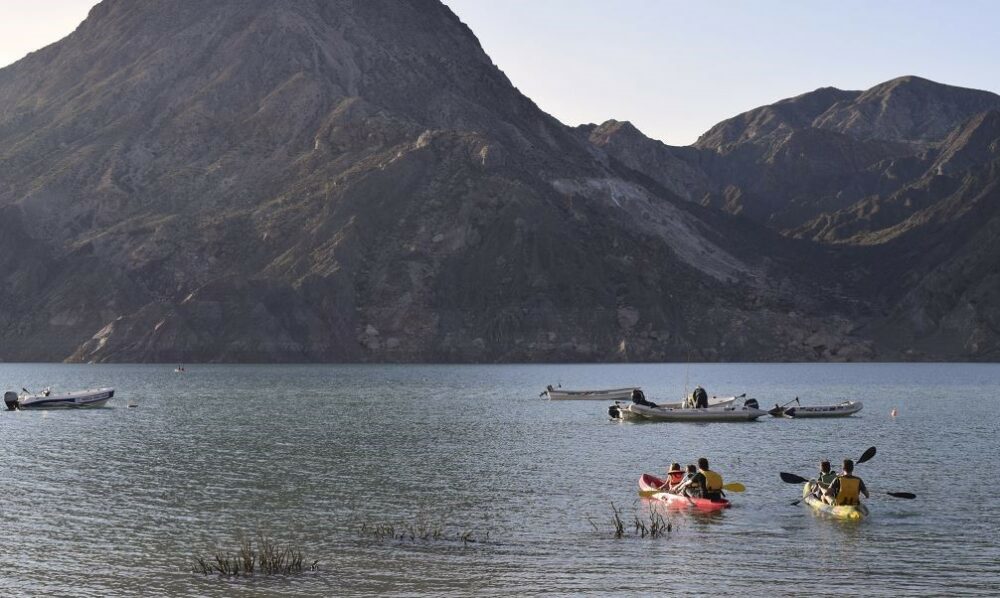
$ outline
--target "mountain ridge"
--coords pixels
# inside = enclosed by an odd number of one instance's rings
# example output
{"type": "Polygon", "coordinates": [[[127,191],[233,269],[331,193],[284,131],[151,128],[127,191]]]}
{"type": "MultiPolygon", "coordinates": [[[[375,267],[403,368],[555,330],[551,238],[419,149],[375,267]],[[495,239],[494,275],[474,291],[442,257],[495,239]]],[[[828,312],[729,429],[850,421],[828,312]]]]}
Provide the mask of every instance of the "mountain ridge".
{"type": "MultiPolygon", "coordinates": [[[[859,93],[824,88],[707,133],[702,147],[675,148],[650,140],[625,122],[567,128],[520,93],[484,52],[473,34],[447,7],[433,0],[301,2],[167,0],[153,5],[104,0],[72,35],[0,71],[0,171],[10,173],[0,186],[7,259],[0,262],[0,358],[87,361],[569,361],[680,360],[851,360],[940,357],[931,350],[913,354],[892,339],[891,321],[910,326],[913,311],[882,318],[899,296],[938,305],[926,319],[940,321],[951,309],[941,295],[953,277],[939,270],[938,282],[921,290],[897,259],[890,264],[893,280],[910,281],[895,294],[877,291],[883,247],[824,242],[777,227],[755,198],[776,204],[769,187],[740,187],[749,167],[784,163],[775,180],[797,171],[812,176],[827,164],[828,188],[836,187],[840,166],[863,151],[925,166],[935,148],[916,149],[912,140],[855,139],[851,134],[802,124],[859,93]],[[840,145],[841,158],[825,156],[840,145]]],[[[987,132],[953,138],[949,165],[977,168],[987,132]]],[[[971,188],[993,189],[988,175],[952,201],[986,207],[971,188]]],[[[804,194],[788,222],[804,227],[814,210],[804,194]]],[[[964,254],[954,247],[920,271],[932,272],[964,254]]],[[[989,355],[990,335],[972,352],[947,347],[955,355],[989,355]]],[[[844,230],[812,227],[814,238],[844,230]]],[[[970,339],[987,328],[964,325],[970,339]]]]}

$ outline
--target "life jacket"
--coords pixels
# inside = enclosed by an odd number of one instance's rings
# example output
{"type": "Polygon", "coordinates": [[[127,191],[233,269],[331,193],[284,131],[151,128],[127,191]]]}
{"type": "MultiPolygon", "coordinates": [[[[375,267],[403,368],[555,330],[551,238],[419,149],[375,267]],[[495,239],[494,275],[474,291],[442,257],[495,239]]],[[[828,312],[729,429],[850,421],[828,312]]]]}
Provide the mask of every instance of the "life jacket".
{"type": "Polygon", "coordinates": [[[676,471],[669,471],[668,473],[669,481],[675,485],[679,483],[685,478],[686,472],[678,470],[676,471]]]}
{"type": "Polygon", "coordinates": [[[723,478],[716,472],[707,469],[700,472],[705,476],[706,488],[708,492],[721,492],[723,488],[723,478]]]}
{"type": "Polygon", "coordinates": [[[846,475],[842,475],[837,478],[839,481],[839,489],[835,501],[835,505],[858,505],[860,492],[860,478],[846,475]]]}

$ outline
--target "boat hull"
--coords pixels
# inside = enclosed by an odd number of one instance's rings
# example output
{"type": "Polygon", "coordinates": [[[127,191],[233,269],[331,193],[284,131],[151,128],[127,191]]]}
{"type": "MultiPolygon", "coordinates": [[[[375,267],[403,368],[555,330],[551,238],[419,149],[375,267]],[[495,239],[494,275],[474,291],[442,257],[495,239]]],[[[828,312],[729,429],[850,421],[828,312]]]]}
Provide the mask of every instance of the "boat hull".
{"type": "Polygon", "coordinates": [[[650,474],[641,474],[639,481],[640,494],[665,503],[670,507],[683,509],[690,508],[701,511],[717,511],[730,508],[731,504],[727,499],[709,499],[694,497],[688,497],[678,494],[667,492],[660,490],[665,481],[650,474]]]}
{"type": "Polygon", "coordinates": [[[846,417],[858,412],[863,408],[863,404],[858,401],[846,401],[837,405],[815,406],[798,406],[789,408],[784,411],[785,416],[797,419],[802,418],[819,418],[846,417]]]}
{"type": "Polygon", "coordinates": [[[641,474],[638,484],[640,493],[648,496],[653,493],[662,491],[662,487],[664,483],[664,480],[651,474],[641,474]]]}
{"type": "Polygon", "coordinates": [[[653,494],[650,498],[664,502],[669,508],[680,509],[690,509],[705,512],[712,512],[719,511],[730,508],[731,504],[727,499],[710,499],[685,496],[668,492],[658,492],[653,494]]]}
{"type": "MultiPolygon", "coordinates": [[[[714,396],[709,399],[707,408],[711,409],[713,408],[728,407],[733,405],[739,397],[734,396],[728,397],[714,397],[714,396]]],[[[679,402],[665,403],[657,403],[658,407],[665,408],[679,409],[684,408],[684,401],[679,402]]]]}
{"type": "Polygon", "coordinates": [[[43,394],[31,395],[23,395],[19,397],[17,407],[22,410],[63,409],[96,408],[104,407],[109,400],[114,397],[115,389],[111,388],[102,388],[90,390],[59,394],[51,394],[47,396],[43,394]]]}
{"type": "Polygon", "coordinates": [[[803,484],[803,502],[810,507],[816,512],[828,517],[843,520],[857,521],[865,519],[869,513],[867,508],[863,503],[855,506],[847,505],[836,506],[828,504],[816,497],[810,492],[811,484],[803,484]]]}
{"type": "Polygon", "coordinates": [[[550,400],[629,400],[633,394],[631,393],[639,387],[630,387],[626,388],[597,390],[573,390],[553,389],[547,390],[542,394],[550,400]]]}
{"type": "Polygon", "coordinates": [[[750,407],[714,407],[694,409],[651,407],[641,405],[617,403],[609,407],[609,414],[612,418],[635,421],[687,422],[701,423],[724,422],[740,422],[753,421],[767,414],[765,411],[750,407]]]}

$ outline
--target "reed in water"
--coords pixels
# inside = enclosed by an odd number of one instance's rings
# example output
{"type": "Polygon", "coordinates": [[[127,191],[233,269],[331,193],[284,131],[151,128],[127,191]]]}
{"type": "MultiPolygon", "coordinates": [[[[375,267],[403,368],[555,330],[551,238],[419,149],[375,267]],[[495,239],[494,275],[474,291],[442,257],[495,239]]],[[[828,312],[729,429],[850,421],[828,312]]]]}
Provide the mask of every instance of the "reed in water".
{"type": "Polygon", "coordinates": [[[318,561],[306,562],[301,550],[291,545],[281,545],[259,532],[255,541],[243,538],[235,551],[219,551],[209,556],[196,556],[194,570],[205,575],[216,574],[224,576],[252,576],[257,574],[270,575],[285,575],[318,570],[318,561]]]}

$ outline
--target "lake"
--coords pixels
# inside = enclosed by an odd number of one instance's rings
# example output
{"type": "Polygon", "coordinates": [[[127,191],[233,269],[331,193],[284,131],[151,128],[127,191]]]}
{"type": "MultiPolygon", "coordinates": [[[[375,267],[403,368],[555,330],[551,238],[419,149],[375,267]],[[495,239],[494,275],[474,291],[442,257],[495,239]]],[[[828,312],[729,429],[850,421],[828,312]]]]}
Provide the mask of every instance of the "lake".
{"type": "Polygon", "coordinates": [[[752,594],[993,595],[1000,593],[1000,500],[983,485],[997,472],[1000,366],[989,364],[727,364],[423,366],[187,366],[187,373],[173,373],[173,365],[0,365],[0,390],[114,386],[118,393],[108,409],[1,413],[0,595],[112,596],[601,595],[740,593],[752,594]],[[651,400],[680,400],[687,380],[717,395],[748,393],[765,409],[798,396],[805,405],[860,399],[866,408],[853,417],[828,420],[762,419],[751,424],[623,423],[609,420],[604,401],[545,401],[538,394],[551,382],[568,388],[642,386],[651,400]],[[648,518],[649,503],[637,499],[637,479],[644,471],[662,475],[671,461],[692,462],[705,455],[728,482],[745,483],[746,493],[730,494],[734,507],[713,517],[663,511],[672,531],[654,539],[633,536],[633,517],[648,518]],[[795,501],[801,487],[780,482],[779,471],[813,476],[821,459],[856,458],[873,444],[879,453],[856,470],[872,491],[871,518],[859,524],[823,519],[795,501]],[[239,538],[260,533],[298,548],[320,568],[297,576],[230,579],[193,573],[193,558],[236,547],[239,538]],[[418,531],[414,540],[373,536],[369,531],[386,524],[418,531]],[[616,539],[611,524],[612,504],[625,513],[628,536],[616,539]],[[887,497],[888,491],[915,492],[916,501],[887,497]],[[439,537],[419,538],[424,530],[437,529],[439,537]]]}

